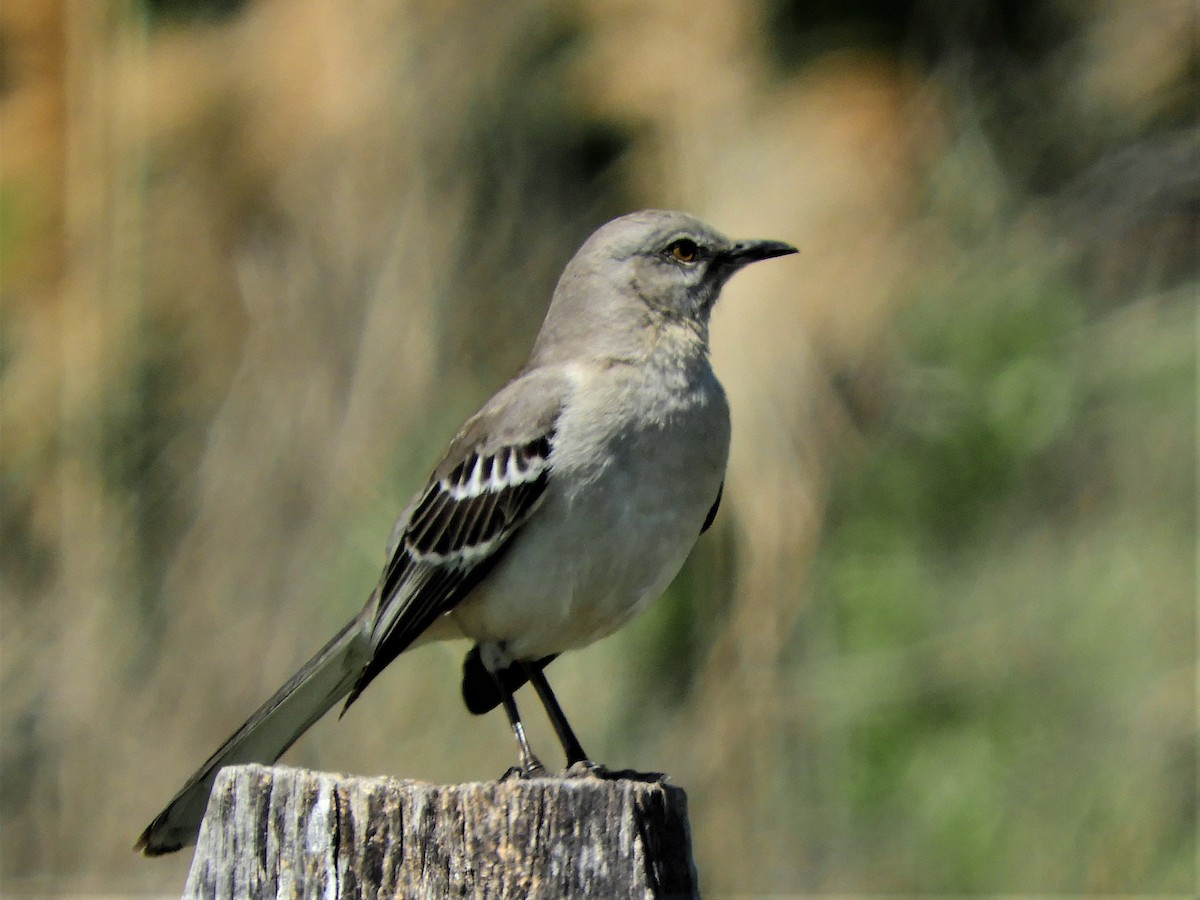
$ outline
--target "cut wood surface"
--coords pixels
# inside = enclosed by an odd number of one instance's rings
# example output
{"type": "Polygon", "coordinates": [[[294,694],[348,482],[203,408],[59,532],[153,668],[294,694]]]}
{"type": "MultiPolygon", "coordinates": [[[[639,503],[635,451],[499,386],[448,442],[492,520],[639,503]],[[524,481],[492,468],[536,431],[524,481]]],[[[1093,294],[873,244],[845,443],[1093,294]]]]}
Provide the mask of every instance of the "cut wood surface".
{"type": "Polygon", "coordinates": [[[184,898],[307,897],[346,898],[406,897],[585,898],[698,896],[684,791],[679,788],[636,778],[556,778],[442,785],[380,777],[365,778],[282,767],[247,765],[224,768],[214,786],[184,893],[184,898]]]}

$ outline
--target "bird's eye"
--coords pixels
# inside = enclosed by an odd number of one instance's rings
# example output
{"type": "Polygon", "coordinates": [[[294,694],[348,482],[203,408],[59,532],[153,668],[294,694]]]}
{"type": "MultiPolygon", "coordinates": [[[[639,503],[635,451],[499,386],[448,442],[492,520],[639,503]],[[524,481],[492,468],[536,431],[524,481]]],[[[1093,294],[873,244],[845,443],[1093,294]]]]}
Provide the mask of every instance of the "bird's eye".
{"type": "Polygon", "coordinates": [[[695,242],[686,238],[681,238],[672,242],[666,249],[668,254],[673,260],[683,263],[691,263],[696,261],[699,255],[699,248],[695,242]]]}

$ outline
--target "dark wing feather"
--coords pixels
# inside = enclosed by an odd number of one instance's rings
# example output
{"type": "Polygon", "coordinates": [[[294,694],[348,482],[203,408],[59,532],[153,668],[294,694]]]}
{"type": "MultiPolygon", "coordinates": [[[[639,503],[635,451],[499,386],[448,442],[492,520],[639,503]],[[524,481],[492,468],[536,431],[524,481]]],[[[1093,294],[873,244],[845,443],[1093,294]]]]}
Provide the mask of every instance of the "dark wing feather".
{"type": "Polygon", "coordinates": [[[441,615],[453,608],[479,581],[494,564],[503,548],[538,505],[548,482],[553,429],[546,429],[531,440],[497,446],[481,443],[466,451],[443,475],[436,472],[409,515],[379,585],[371,636],[375,651],[346,699],[343,713],[369,683],[441,615]]]}
{"type": "Polygon", "coordinates": [[[717,493],[717,495],[702,525],[700,533],[703,534],[711,527],[714,522],[719,509],[723,493],[724,482],[722,481],[717,493]]]}

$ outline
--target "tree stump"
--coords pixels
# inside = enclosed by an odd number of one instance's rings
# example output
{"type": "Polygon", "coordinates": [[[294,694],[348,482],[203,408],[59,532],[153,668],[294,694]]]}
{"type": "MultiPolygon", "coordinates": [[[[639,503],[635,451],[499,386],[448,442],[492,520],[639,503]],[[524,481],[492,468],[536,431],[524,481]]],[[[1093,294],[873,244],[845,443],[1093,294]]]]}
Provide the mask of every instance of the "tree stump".
{"type": "Polygon", "coordinates": [[[657,782],[616,778],[550,778],[442,786],[398,779],[353,777],[284,767],[248,765],[225,768],[216,778],[183,897],[187,898],[304,897],[341,898],[430,897],[559,898],[698,897],[684,790],[657,782]]]}

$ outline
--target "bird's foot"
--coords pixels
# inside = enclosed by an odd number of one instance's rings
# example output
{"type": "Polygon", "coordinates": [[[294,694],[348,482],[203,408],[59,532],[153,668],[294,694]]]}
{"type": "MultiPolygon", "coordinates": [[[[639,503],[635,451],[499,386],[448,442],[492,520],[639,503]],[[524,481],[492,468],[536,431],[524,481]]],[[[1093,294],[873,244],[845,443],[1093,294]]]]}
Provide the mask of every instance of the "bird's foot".
{"type": "Polygon", "coordinates": [[[589,759],[583,759],[570,764],[563,772],[562,777],[567,779],[588,778],[594,778],[605,779],[609,777],[609,770],[604,766],[589,759]]]}
{"type": "Polygon", "coordinates": [[[587,759],[572,764],[563,772],[562,777],[568,779],[595,778],[612,781],[627,780],[648,783],[666,784],[669,780],[669,775],[661,772],[639,772],[631,769],[613,770],[587,759]]]}
{"type": "Polygon", "coordinates": [[[549,777],[549,773],[539,761],[535,760],[524,766],[513,766],[500,776],[498,782],[505,782],[513,780],[527,780],[537,778],[544,778],[549,777]]]}

